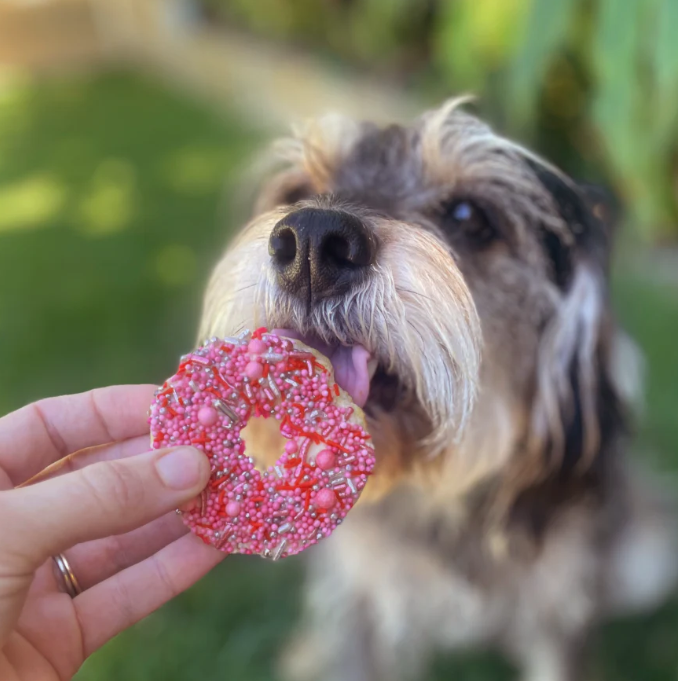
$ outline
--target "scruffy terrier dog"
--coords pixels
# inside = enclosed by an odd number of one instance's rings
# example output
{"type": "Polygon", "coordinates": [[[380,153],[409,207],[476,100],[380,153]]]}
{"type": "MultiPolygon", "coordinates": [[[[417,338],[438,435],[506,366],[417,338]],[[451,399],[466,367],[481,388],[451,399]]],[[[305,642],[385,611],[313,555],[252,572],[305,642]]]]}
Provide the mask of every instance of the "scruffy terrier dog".
{"type": "Polygon", "coordinates": [[[627,459],[627,423],[637,359],[615,322],[608,299],[609,226],[596,215],[587,193],[556,169],[461,110],[458,99],[422,116],[409,127],[384,127],[334,118],[321,120],[278,148],[285,167],[267,184],[252,221],[239,234],[216,269],[206,297],[201,336],[226,335],[262,325],[286,329],[332,356],[338,379],[365,408],[378,459],[377,470],[357,508],[331,538],[310,551],[307,627],[286,657],[286,674],[302,681],[377,681],[420,676],[431,650],[494,644],[511,657],[530,681],[564,681],[582,678],[582,654],[593,627],[610,614],[656,606],[673,587],[676,565],[671,506],[651,480],[627,459]]]}

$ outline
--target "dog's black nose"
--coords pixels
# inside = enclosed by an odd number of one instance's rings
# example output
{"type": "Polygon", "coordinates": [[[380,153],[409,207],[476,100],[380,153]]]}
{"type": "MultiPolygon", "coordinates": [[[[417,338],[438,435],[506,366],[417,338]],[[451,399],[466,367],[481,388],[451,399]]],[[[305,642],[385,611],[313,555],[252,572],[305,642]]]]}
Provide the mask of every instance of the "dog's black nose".
{"type": "Polygon", "coordinates": [[[269,253],[275,266],[279,285],[290,293],[305,298],[321,297],[345,292],[363,276],[374,260],[375,246],[374,238],[360,219],[344,211],[331,209],[303,208],[290,214],[277,223],[269,237],[269,253]]]}

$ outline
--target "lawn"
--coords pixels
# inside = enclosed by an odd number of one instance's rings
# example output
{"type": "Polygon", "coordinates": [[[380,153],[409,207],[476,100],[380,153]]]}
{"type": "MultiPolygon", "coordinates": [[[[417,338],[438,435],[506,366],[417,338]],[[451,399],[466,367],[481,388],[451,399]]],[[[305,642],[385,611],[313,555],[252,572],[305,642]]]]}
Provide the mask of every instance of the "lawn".
{"type": "MultiPolygon", "coordinates": [[[[114,73],[45,83],[15,82],[0,91],[0,414],[39,397],[114,383],[160,381],[173,370],[178,356],[193,344],[204,282],[237,217],[233,198],[240,196],[239,173],[261,139],[237,119],[213,113],[137,76],[114,73]]],[[[196,587],[105,647],[89,661],[79,676],[80,681],[215,680],[257,681],[272,678],[275,654],[298,613],[300,570],[296,559],[273,565],[257,559],[230,558],[196,587]]],[[[665,470],[678,470],[678,292],[625,267],[615,278],[615,299],[621,316],[649,356],[649,407],[640,438],[649,454],[665,470]]],[[[678,674],[678,606],[671,606],[654,616],[611,625],[602,635],[595,662],[597,679],[611,681],[675,681],[678,674]]],[[[476,654],[472,658],[438,660],[429,680],[498,681],[511,678],[511,671],[499,660],[476,654]]]]}

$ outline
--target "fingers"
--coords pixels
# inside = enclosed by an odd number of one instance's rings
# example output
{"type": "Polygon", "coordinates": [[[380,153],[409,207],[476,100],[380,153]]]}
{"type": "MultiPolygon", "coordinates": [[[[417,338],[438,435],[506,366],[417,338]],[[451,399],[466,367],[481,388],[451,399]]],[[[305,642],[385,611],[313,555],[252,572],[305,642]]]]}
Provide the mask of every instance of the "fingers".
{"type": "Polygon", "coordinates": [[[0,467],[6,471],[15,486],[25,481],[53,462],[72,452],[88,447],[136,437],[148,432],[147,413],[156,386],[149,385],[117,386],[95,390],[77,395],[51,398],[29,405],[0,419],[0,467]]]}
{"type": "Polygon", "coordinates": [[[84,590],[88,589],[123,570],[142,561],[189,532],[176,513],[172,512],[144,526],[125,534],[109,537],[78,545],[66,551],[66,556],[78,580],[80,587],[84,590]]]}
{"type": "Polygon", "coordinates": [[[142,435],[125,441],[84,449],[69,455],[55,462],[25,482],[20,487],[34,484],[38,482],[79,470],[95,463],[125,458],[149,451],[150,447],[150,440],[148,435],[142,435]]]}
{"type": "Polygon", "coordinates": [[[201,542],[197,537],[189,534],[179,539],[141,563],[125,570],[78,596],[74,601],[83,630],[84,655],[88,656],[117,634],[147,616],[168,601],[191,586],[222,560],[226,555],[201,542]]]}
{"type": "Polygon", "coordinates": [[[49,557],[79,543],[124,533],[140,527],[174,509],[200,493],[207,483],[210,470],[208,459],[203,453],[191,448],[180,448],[154,451],[124,459],[93,464],[77,471],[26,487],[0,493],[0,543],[7,556],[13,556],[25,566],[36,568],[49,557]]]}

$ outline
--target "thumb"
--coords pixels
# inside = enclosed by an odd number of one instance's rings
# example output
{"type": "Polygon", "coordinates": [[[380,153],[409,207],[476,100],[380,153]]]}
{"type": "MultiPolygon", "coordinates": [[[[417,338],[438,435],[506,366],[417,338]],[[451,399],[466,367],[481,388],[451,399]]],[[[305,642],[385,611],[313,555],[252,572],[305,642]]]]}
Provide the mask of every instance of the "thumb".
{"type": "Polygon", "coordinates": [[[0,493],[0,545],[12,555],[24,558],[29,566],[36,567],[49,557],[79,543],[130,531],[159,517],[200,493],[207,483],[210,472],[209,461],[203,453],[193,448],[178,448],[153,451],[129,458],[95,464],[77,471],[23,488],[0,493]]]}

